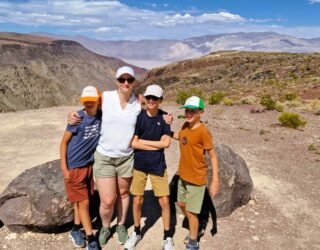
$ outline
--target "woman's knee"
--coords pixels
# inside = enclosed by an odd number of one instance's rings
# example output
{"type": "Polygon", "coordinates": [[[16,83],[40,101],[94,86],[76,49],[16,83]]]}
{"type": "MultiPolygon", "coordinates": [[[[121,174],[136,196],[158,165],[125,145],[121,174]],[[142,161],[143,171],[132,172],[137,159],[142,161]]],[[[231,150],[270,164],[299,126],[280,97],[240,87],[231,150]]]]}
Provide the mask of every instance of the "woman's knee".
{"type": "Polygon", "coordinates": [[[105,198],[101,199],[100,204],[101,207],[107,209],[113,208],[116,201],[116,196],[114,197],[103,197],[105,198]]]}
{"type": "Polygon", "coordinates": [[[122,199],[127,198],[128,198],[130,193],[130,189],[129,188],[127,189],[121,189],[119,190],[119,194],[122,199]]]}

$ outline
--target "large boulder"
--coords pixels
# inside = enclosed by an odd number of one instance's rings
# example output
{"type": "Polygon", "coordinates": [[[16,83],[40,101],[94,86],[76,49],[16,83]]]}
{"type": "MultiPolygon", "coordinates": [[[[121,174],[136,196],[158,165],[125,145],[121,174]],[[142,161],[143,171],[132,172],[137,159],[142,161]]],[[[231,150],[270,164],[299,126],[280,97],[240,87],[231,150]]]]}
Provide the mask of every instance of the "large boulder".
{"type": "MultiPolygon", "coordinates": [[[[222,217],[230,215],[236,208],[241,206],[247,204],[251,197],[252,192],[253,188],[253,183],[248,169],[246,163],[243,158],[238,155],[231,149],[227,146],[217,143],[215,147],[217,152],[219,168],[220,189],[218,196],[212,200],[216,209],[217,216],[222,217]]],[[[211,164],[208,158],[209,168],[209,184],[212,178],[211,164]]]]}
{"type": "MultiPolygon", "coordinates": [[[[67,201],[65,191],[63,177],[60,168],[60,160],[55,160],[26,170],[12,181],[0,196],[0,219],[12,232],[20,232],[28,230],[46,232],[54,232],[61,231],[64,226],[73,221],[73,210],[71,204],[67,201]]],[[[216,211],[218,217],[228,216],[238,207],[247,203],[250,199],[253,187],[252,181],[246,163],[242,158],[225,145],[217,144],[216,148],[219,164],[220,192],[217,197],[213,199],[216,211]]],[[[92,218],[98,215],[99,198],[96,193],[91,203],[92,218]]],[[[171,201],[176,199],[176,191],[171,194],[171,201]]],[[[211,179],[211,166],[209,166],[209,182],[211,179]]]]}
{"type": "Polygon", "coordinates": [[[0,219],[11,231],[18,232],[29,230],[47,232],[52,232],[62,230],[60,228],[73,220],[73,212],[71,204],[67,201],[65,192],[63,176],[60,170],[60,160],[56,160],[35,167],[30,169],[26,170],[12,181],[3,192],[0,197],[0,219]]]}

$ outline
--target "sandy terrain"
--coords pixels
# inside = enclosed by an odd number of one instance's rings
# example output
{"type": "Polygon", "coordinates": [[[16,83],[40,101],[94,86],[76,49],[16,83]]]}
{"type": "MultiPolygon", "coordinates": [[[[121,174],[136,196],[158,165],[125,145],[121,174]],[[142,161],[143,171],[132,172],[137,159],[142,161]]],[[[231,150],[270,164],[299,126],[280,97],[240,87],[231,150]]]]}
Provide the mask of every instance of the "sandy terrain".
{"type": "MultiPolygon", "coordinates": [[[[280,127],[277,120],[279,113],[273,111],[256,114],[251,114],[249,106],[236,106],[232,107],[218,106],[208,106],[203,120],[214,134],[216,142],[220,142],[229,146],[237,153],[244,158],[248,165],[254,185],[253,197],[249,204],[237,209],[231,216],[218,219],[218,234],[212,238],[209,233],[208,228],[200,244],[202,249],[320,249],[320,183],[320,116],[307,113],[302,115],[308,122],[304,130],[296,130],[280,127]],[[317,151],[312,151],[307,148],[312,144],[318,147],[317,151]]],[[[1,171],[0,180],[0,191],[2,191],[11,180],[25,169],[58,158],[59,148],[59,141],[65,126],[67,113],[75,108],[69,107],[58,107],[49,109],[35,110],[13,113],[0,114],[0,167],[1,171]]],[[[1,227],[0,232],[0,249],[74,249],[69,241],[67,233],[51,234],[28,233],[20,234],[11,233],[6,227],[1,227]]],[[[161,249],[162,227],[161,219],[158,219],[147,232],[136,249],[161,249]]],[[[178,144],[174,141],[166,153],[170,177],[176,171],[178,156],[178,144]]],[[[177,250],[184,249],[183,241],[186,231],[181,228],[181,220],[179,216],[174,239],[177,250]]],[[[104,249],[121,249],[114,236],[104,249]]],[[[177,115],[182,113],[177,106],[167,105],[163,109],[173,112],[177,115]]],[[[179,128],[184,120],[175,118],[173,129],[179,128]]]]}

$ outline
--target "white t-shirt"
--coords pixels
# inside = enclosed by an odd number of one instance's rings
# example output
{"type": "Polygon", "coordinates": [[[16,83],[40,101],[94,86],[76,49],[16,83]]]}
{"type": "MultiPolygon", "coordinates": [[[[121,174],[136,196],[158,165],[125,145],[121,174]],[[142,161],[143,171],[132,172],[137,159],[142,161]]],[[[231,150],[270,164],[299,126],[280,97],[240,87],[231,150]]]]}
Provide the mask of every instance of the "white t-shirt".
{"type": "Polygon", "coordinates": [[[133,151],[130,145],[132,138],[134,134],[137,117],[141,111],[141,106],[136,97],[132,95],[128,103],[124,109],[121,108],[119,96],[117,90],[113,91],[107,91],[103,92],[102,113],[102,122],[99,142],[97,147],[97,151],[102,154],[109,157],[116,157],[116,158],[130,155],[133,151]]]}

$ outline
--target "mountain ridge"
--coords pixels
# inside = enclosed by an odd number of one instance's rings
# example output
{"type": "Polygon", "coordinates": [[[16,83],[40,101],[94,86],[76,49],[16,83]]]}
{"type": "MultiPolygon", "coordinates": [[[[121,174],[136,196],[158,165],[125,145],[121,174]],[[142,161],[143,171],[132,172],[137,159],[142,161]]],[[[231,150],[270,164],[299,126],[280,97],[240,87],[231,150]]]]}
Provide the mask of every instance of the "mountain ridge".
{"type": "MultiPolygon", "coordinates": [[[[117,68],[126,64],[126,63],[119,59],[104,56],[91,52],[75,41],[63,40],[54,40],[43,38],[39,38],[23,34],[9,33],[0,33],[0,56],[2,59],[0,63],[0,112],[4,112],[64,105],[74,105],[79,103],[79,98],[82,88],[88,85],[92,85],[97,87],[101,90],[114,89],[116,86],[115,73],[117,68]]],[[[131,65],[139,77],[146,70],[131,65]]]]}
{"type": "Polygon", "coordinates": [[[305,39],[277,33],[273,32],[240,32],[236,33],[199,36],[179,40],[175,39],[144,39],[136,41],[129,41],[125,40],[115,41],[105,41],[86,38],[85,36],[77,37],[62,36],[49,34],[46,35],[53,37],[58,37],[77,41],[87,48],[99,54],[116,57],[126,61],[138,61],[139,66],[150,69],[155,65],[155,67],[176,61],[197,58],[216,51],[227,50],[255,51],[258,52],[279,52],[302,53],[310,53],[320,51],[320,38],[305,39]],[[150,61],[158,61],[158,64],[149,64],[150,61]]]}

